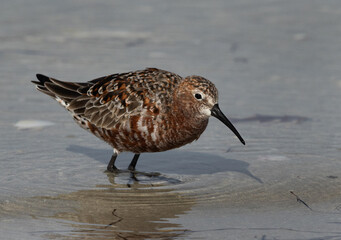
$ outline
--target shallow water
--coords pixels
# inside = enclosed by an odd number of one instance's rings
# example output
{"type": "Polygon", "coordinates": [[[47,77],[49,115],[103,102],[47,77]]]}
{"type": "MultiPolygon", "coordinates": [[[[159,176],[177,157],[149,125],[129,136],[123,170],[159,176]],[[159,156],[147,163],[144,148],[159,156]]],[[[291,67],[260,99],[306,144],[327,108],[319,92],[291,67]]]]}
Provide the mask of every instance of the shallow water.
{"type": "MultiPolygon", "coordinates": [[[[143,5],[138,1],[108,1],[56,2],[15,0],[2,2],[0,13],[0,107],[1,111],[0,124],[0,225],[1,239],[341,239],[341,127],[339,123],[341,96],[341,50],[340,37],[341,3],[337,1],[251,1],[164,1],[145,1],[143,5]],[[194,74],[205,76],[216,84],[220,93],[220,107],[232,121],[248,144],[244,147],[224,125],[211,118],[208,128],[197,142],[176,150],[161,153],[143,154],[138,163],[137,181],[129,173],[109,174],[104,171],[111,155],[111,148],[75,125],[67,112],[51,99],[36,91],[30,82],[37,72],[72,81],[86,81],[107,74],[145,68],[151,66],[169,70],[184,76],[194,74]],[[150,178],[144,173],[160,173],[150,178]],[[290,191],[299,197],[300,202],[290,191]]],[[[133,155],[126,152],[118,157],[118,167],[123,169],[127,167],[133,155]]]]}

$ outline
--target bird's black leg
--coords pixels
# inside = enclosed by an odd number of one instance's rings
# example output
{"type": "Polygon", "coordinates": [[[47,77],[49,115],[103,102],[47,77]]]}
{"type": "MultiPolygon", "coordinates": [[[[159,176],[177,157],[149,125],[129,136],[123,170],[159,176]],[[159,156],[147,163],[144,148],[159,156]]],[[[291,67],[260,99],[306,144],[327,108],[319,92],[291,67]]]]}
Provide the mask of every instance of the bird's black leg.
{"type": "Polygon", "coordinates": [[[133,171],[135,171],[135,169],[138,159],[140,155],[141,154],[135,154],[128,168],[128,170],[133,171]]]}
{"type": "Polygon", "coordinates": [[[107,167],[107,169],[109,172],[113,172],[118,170],[115,165],[115,162],[118,155],[116,151],[114,151],[114,152],[107,167]]]}

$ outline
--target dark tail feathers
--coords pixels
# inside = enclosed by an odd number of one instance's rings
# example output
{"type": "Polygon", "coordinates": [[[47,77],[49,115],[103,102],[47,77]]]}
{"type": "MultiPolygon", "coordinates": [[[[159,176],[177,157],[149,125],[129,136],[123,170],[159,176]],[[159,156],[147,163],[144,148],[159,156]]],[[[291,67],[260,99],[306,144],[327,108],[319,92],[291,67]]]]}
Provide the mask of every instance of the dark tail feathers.
{"type": "Polygon", "coordinates": [[[84,85],[80,83],[66,82],[60,81],[56,79],[50,78],[46,76],[41,74],[37,74],[36,76],[39,81],[32,81],[32,83],[36,84],[36,89],[54,98],[59,98],[65,102],[65,103],[69,103],[70,102],[81,95],[78,91],[79,88],[84,86],[84,85]]]}

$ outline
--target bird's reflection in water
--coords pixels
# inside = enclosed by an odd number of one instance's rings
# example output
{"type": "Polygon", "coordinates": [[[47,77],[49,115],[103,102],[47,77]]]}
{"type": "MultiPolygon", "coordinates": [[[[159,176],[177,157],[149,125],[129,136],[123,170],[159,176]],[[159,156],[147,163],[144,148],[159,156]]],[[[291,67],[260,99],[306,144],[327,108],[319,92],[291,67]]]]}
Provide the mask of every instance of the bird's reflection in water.
{"type": "MultiPolygon", "coordinates": [[[[123,178],[120,174],[116,175],[111,173],[107,173],[108,179],[111,185],[100,185],[95,188],[97,189],[83,190],[67,194],[62,194],[52,198],[44,199],[44,202],[49,201],[55,206],[62,205],[73,205],[73,211],[63,211],[57,212],[53,217],[71,225],[72,230],[66,239],[167,239],[176,237],[185,234],[186,230],[181,225],[172,223],[167,220],[174,218],[189,211],[194,204],[194,200],[184,196],[176,192],[169,187],[164,188],[162,183],[166,181],[169,186],[171,181],[177,181],[161,176],[155,176],[153,181],[142,180],[138,181],[131,180],[129,183],[116,183],[116,178],[123,178]],[[151,182],[154,183],[152,187],[151,182]]],[[[65,238],[54,234],[48,238],[65,238]]],[[[137,174],[135,178],[140,178],[141,174],[137,174]]]]}
{"type": "Polygon", "coordinates": [[[158,172],[146,172],[136,171],[124,170],[120,170],[120,172],[118,173],[113,173],[106,171],[107,176],[109,181],[112,185],[114,187],[121,187],[122,183],[121,184],[117,182],[117,178],[122,178],[123,175],[123,183],[126,182],[126,186],[129,188],[133,187],[134,188],[138,188],[155,187],[159,186],[160,187],[167,185],[172,185],[182,183],[179,179],[168,177],[158,172]]]}

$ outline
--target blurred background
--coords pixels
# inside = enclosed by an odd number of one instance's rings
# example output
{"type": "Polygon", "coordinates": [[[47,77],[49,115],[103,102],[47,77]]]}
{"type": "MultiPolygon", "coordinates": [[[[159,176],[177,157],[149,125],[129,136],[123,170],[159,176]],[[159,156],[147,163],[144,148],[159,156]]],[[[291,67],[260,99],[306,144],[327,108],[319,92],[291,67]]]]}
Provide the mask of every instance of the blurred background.
{"type": "MultiPolygon", "coordinates": [[[[0,232],[5,239],[245,239],[341,239],[341,161],[341,126],[340,122],[341,104],[341,2],[337,0],[318,1],[312,0],[250,0],[172,1],[160,0],[132,1],[114,0],[84,1],[3,0],[0,4],[0,193],[0,232]],[[111,155],[111,148],[77,126],[65,110],[50,98],[36,91],[31,81],[38,72],[61,80],[85,82],[104,75],[141,69],[155,67],[174,72],[182,76],[200,75],[214,82],[219,89],[220,107],[232,121],[246,141],[246,146],[242,146],[229,130],[216,119],[211,119],[207,130],[197,142],[176,150],[160,153],[142,155],[137,168],[143,172],[160,172],[158,177],[139,176],[138,182],[132,180],[128,174],[112,175],[104,172],[111,155]],[[297,201],[290,191],[294,191],[312,210],[297,201]]],[[[123,169],[128,165],[132,154],[121,154],[117,165],[123,169]]]]}

